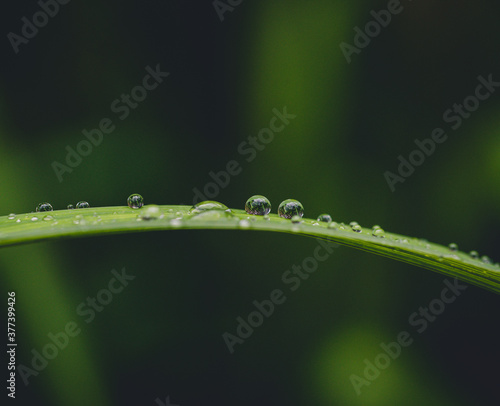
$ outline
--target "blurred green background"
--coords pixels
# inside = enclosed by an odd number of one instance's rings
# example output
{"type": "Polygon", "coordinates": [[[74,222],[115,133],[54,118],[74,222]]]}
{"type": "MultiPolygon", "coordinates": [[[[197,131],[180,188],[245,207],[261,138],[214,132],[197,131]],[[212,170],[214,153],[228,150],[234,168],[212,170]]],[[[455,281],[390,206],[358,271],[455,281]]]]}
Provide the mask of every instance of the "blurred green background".
{"type": "MultiPolygon", "coordinates": [[[[30,20],[41,8],[35,1],[10,2],[2,12],[3,41],[0,86],[0,214],[31,212],[39,202],[50,201],[56,210],[85,199],[93,206],[124,205],[129,194],[139,192],[149,204],[192,204],[194,187],[202,190],[212,180],[209,173],[223,171],[230,159],[239,162],[243,171],[213,198],[238,209],[254,193],[269,197],[275,211],[281,200],[294,197],[304,204],[306,218],[328,211],[338,221],[357,221],[364,226],[380,224],[384,229],[445,244],[455,241],[464,252],[476,249],[498,261],[500,185],[500,94],[494,93],[454,132],[442,119],[445,111],[474,93],[479,75],[500,80],[498,1],[401,1],[403,9],[349,64],[339,48],[342,41],[353,45],[354,29],[374,20],[369,11],[387,9],[387,2],[344,1],[245,1],[219,16],[212,1],[153,0],[100,2],[94,0],[62,4],[57,14],[15,53],[6,34],[21,34],[22,16],[30,20]],[[408,156],[415,147],[414,140],[428,138],[435,127],[447,129],[448,139],[392,193],[382,175],[387,171],[397,173],[398,155],[408,156]],[[84,138],[81,131],[95,129],[103,118],[110,118],[117,127],[59,183],[51,163],[65,161],[67,145],[74,149],[84,138]],[[110,104],[142,83],[147,65],[171,74],[121,121],[110,104]],[[237,148],[269,124],[274,108],[284,109],[297,117],[250,161],[237,148]]],[[[499,403],[498,296],[471,286],[420,335],[407,323],[410,315],[441,295],[444,276],[347,248],[339,247],[295,293],[286,292],[287,300],[231,355],[221,337],[225,331],[235,334],[238,316],[246,318],[253,309],[252,301],[268,299],[272,289],[283,288],[282,273],[312,254],[317,243],[312,239],[258,232],[178,231],[62,241],[1,249],[0,258],[2,292],[17,292],[18,363],[31,367],[32,350],[40,351],[72,320],[82,329],[38,375],[29,377],[28,387],[18,375],[17,397],[21,404],[62,405],[150,405],[170,403],[180,405],[494,405],[499,403]],[[363,376],[365,358],[371,361],[381,352],[380,344],[392,342],[403,329],[411,332],[415,341],[358,396],[350,380],[352,374],[363,376]],[[112,268],[137,277],[87,324],[76,307],[108,286],[112,268]]]]}

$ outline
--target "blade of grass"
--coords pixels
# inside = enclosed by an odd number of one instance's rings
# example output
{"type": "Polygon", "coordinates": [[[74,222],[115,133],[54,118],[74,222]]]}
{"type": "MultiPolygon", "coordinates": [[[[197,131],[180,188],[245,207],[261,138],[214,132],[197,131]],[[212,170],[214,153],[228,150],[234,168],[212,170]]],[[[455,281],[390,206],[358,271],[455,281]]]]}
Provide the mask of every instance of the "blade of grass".
{"type": "Polygon", "coordinates": [[[232,209],[230,213],[220,210],[215,210],[199,213],[190,213],[191,206],[150,206],[139,209],[131,209],[124,206],[91,208],[34,213],[0,217],[0,246],[7,246],[60,238],[73,238],[123,233],[178,229],[217,229],[267,231],[288,233],[324,239],[341,244],[408,263],[464,281],[500,294],[500,269],[498,265],[476,259],[461,251],[453,251],[449,248],[423,240],[386,232],[382,238],[373,235],[372,229],[362,228],[360,232],[354,232],[349,225],[340,224],[336,227],[310,219],[302,219],[301,223],[295,224],[274,214],[265,217],[248,215],[244,210],[232,209]]]}

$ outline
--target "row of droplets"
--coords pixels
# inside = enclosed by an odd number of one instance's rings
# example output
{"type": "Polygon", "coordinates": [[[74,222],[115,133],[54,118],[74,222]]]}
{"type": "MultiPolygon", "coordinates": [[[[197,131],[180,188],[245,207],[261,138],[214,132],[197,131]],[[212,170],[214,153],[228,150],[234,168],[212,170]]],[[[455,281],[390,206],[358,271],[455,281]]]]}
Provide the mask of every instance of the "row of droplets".
{"type": "MultiPolygon", "coordinates": [[[[53,211],[53,207],[50,203],[46,202],[43,202],[38,204],[36,208],[36,212],[42,212],[53,211]]],[[[75,204],[77,209],[85,208],[89,208],[90,206],[88,202],[84,201],[81,201],[75,204]]],[[[67,209],[75,209],[75,205],[70,204],[68,206],[67,204],[67,209]]]]}
{"type": "MultiPolygon", "coordinates": [[[[278,215],[283,218],[290,219],[292,223],[297,224],[301,222],[304,215],[304,206],[297,199],[286,199],[279,204],[278,211],[278,215]]],[[[245,204],[245,211],[251,215],[264,216],[265,219],[269,219],[269,214],[272,208],[271,203],[268,198],[262,195],[254,195],[247,200],[245,204]]],[[[362,233],[362,227],[355,221],[350,222],[348,226],[343,223],[338,223],[333,220],[331,214],[323,213],[318,216],[316,220],[328,224],[328,228],[333,229],[345,230],[349,227],[353,232],[362,233]]],[[[232,211],[221,203],[213,201],[205,201],[195,204],[192,208],[189,213],[196,214],[213,210],[223,210],[228,213],[232,211]]],[[[141,209],[144,205],[144,199],[140,194],[134,193],[129,196],[127,200],[128,207],[135,209],[141,209]]],[[[494,262],[486,255],[480,257],[477,251],[474,250],[469,252],[469,256],[473,259],[480,260],[485,263],[490,264],[494,262]]],[[[378,224],[372,227],[371,233],[374,237],[385,238],[385,232],[378,224]]],[[[44,202],[37,205],[36,212],[54,211],[50,203],[44,202]]],[[[159,209],[156,205],[151,208],[151,215],[142,216],[143,219],[155,218],[159,213],[159,209]]],[[[90,207],[89,203],[85,201],[81,201],[76,204],[77,209],[86,208],[90,207]]],[[[452,242],[448,247],[453,252],[458,251],[458,245],[452,242]]],[[[69,204],[66,209],[74,209],[75,205],[69,204]]],[[[247,221],[243,220],[242,226],[250,225],[247,221]]],[[[14,218],[16,214],[11,214],[8,218],[14,218]]]]}

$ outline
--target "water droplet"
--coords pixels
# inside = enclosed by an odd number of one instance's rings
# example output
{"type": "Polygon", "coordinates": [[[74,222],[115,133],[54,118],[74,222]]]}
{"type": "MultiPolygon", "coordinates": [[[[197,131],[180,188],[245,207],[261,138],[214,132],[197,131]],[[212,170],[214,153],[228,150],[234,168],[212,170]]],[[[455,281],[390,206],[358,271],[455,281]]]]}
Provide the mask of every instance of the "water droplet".
{"type": "Polygon", "coordinates": [[[129,196],[127,200],[128,207],[132,208],[133,209],[137,209],[141,208],[144,204],[144,202],[143,197],[139,194],[133,194],[129,196]]]}
{"type": "Polygon", "coordinates": [[[183,223],[181,219],[179,219],[175,218],[175,219],[170,220],[170,225],[173,227],[181,227],[183,223]]]}
{"type": "Polygon", "coordinates": [[[378,228],[374,228],[372,231],[372,235],[379,238],[383,238],[385,237],[385,233],[383,229],[379,227],[378,228]]]}
{"type": "Polygon", "coordinates": [[[54,217],[50,215],[46,215],[48,216],[44,216],[43,219],[45,221],[50,221],[54,219],[54,217]]]}
{"type": "MultiPolygon", "coordinates": [[[[352,231],[360,233],[362,230],[361,226],[360,225],[356,223],[357,224],[352,225],[352,222],[351,225],[352,231]]],[[[354,221],[353,223],[355,223],[354,221]]]]}
{"type": "Polygon", "coordinates": [[[84,201],[81,201],[77,203],[76,206],[77,209],[85,208],[89,208],[90,206],[88,202],[84,201]]]}
{"type": "Polygon", "coordinates": [[[339,224],[336,222],[331,222],[330,224],[329,222],[328,228],[333,229],[335,229],[339,227],[339,224]]]}
{"type": "Polygon", "coordinates": [[[12,220],[13,219],[14,219],[16,215],[14,214],[16,213],[11,213],[10,215],[9,213],[8,219],[12,220]]]}
{"type": "Polygon", "coordinates": [[[140,219],[145,220],[152,220],[160,218],[161,214],[161,212],[159,206],[155,205],[147,205],[149,206],[144,206],[140,215],[139,216],[140,219]]]}
{"type": "Polygon", "coordinates": [[[31,221],[38,221],[38,217],[34,216],[31,218],[31,221]]]}
{"type": "Polygon", "coordinates": [[[243,219],[238,222],[238,226],[245,229],[250,227],[251,225],[251,223],[247,220],[243,219]]]}
{"type": "Polygon", "coordinates": [[[294,199],[287,199],[282,202],[279,206],[278,211],[279,216],[283,218],[291,219],[295,215],[303,217],[304,213],[304,208],[302,204],[298,201],[294,199]]]}
{"type": "Polygon", "coordinates": [[[295,224],[301,223],[302,219],[301,216],[297,215],[295,215],[291,218],[291,222],[295,224]]]}
{"type": "Polygon", "coordinates": [[[458,249],[458,245],[454,243],[450,243],[448,246],[451,251],[457,251],[458,249]]]}
{"type": "Polygon", "coordinates": [[[317,217],[317,221],[322,222],[331,223],[333,221],[331,215],[324,213],[326,214],[321,214],[317,217]]]}
{"type": "Polygon", "coordinates": [[[69,204],[67,206],[68,211],[70,209],[74,209],[75,208],[74,205],[70,204],[69,204]]]}
{"type": "Polygon", "coordinates": [[[473,259],[478,259],[479,255],[477,251],[473,250],[469,252],[470,257],[473,259]]]}
{"type": "Polygon", "coordinates": [[[21,221],[21,219],[17,219],[16,222],[16,223],[20,223],[21,221]]]}
{"type": "Polygon", "coordinates": [[[219,202],[213,201],[204,201],[194,205],[189,211],[188,214],[198,214],[206,211],[213,210],[221,210],[225,211],[229,208],[223,204],[219,202]]]}
{"type": "Polygon", "coordinates": [[[269,200],[265,196],[259,195],[254,195],[247,200],[245,204],[245,210],[248,214],[255,215],[266,215],[270,213],[271,209],[271,204],[269,200]]]}
{"type": "Polygon", "coordinates": [[[36,208],[36,212],[53,211],[53,208],[51,204],[47,202],[43,202],[43,203],[38,204],[36,208]]]}
{"type": "Polygon", "coordinates": [[[491,259],[487,256],[485,255],[481,257],[481,260],[483,263],[490,264],[492,263],[491,259]]]}
{"type": "Polygon", "coordinates": [[[359,222],[354,221],[352,221],[348,224],[352,227],[360,224],[357,223],[359,222]]]}

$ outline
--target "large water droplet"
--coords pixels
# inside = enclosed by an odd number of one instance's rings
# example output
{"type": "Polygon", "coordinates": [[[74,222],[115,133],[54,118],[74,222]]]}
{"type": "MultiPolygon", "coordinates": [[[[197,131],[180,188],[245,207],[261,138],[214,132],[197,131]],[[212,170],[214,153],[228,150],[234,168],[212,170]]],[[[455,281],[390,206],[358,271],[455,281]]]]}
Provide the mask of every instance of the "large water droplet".
{"type": "Polygon", "coordinates": [[[271,204],[269,200],[265,196],[259,195],[254,195],[247,200],[245,206],[245,210],[248,214],[255,215],[266,215],[270,213],[271,209],[271,204]]]}
{"type": "Polygon", "coordinates": [[[324,213],[326,214],[321,214],[317,217],[317,221],[329,223],[331,223],[333,220],[330,214],[328,214],[324,213]]]}
{"type": "Polygon", "coordinates": [[[53,211],[53,208],[51,204],[47,202],[43,202],[43,203],[38,204],[36,208],[36,212],[53,211]]]}
{"type": "Polygon", "coordinates": [[[90,206],[88,202],[84,201],[81,201],[77,203],[76,206],[77,209],[85,208],[89,208],[90,206]]]}
{"type": "Polygon", "coordinates": [[[133,209],[137,209],[141,208],[144,204],[144,202],[143,197],[139,194],[133,194],[128,197],[127,202],[128,206],[133,209]]]}
{"type": "Polygon", "coordinates": [[[291,219],[295,215],[303,217],[304,213],[304,208],[302,204],[298,201],[294,199],[287,199],[282,202],[279,206],[278,211],[279,216],[283,218],[291,219]]]}
{"type": "Polygon", "coordinates": [[[222,210],[224,211],[229,210],[228,207],[223,204],[219,202],[213,201],[204,201],[194,205],[189,211],[188,214],[198,214],[206,211],[213,210],[222,210]]]}

